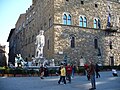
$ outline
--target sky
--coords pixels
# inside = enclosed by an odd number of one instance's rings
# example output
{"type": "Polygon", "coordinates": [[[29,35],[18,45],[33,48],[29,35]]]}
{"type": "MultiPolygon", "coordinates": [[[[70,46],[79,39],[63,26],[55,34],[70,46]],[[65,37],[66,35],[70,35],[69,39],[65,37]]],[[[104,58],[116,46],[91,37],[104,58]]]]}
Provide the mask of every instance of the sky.
{"type": "Polygon", "coordinates": [[[7,48],[9,47],[9,43],[7,41],[10,31],[12,28],[15,28],[15,25],[20,15],[21,14],[26,12],[26,11],[30,6],[31,4],[32,6],[32,0],[0,0],[0,44],[2,45],[6,45],[6,49],[7,48]]]}

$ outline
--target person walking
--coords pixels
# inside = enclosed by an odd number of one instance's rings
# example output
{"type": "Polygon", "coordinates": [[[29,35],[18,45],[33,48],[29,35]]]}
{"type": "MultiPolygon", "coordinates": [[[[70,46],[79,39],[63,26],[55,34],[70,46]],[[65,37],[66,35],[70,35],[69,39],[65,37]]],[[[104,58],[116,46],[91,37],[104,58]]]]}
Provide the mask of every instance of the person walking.
{"type": "Polygon", "coordinates": [[[74,78],[75,70],[76,70],[76,66],[74,65],[72,65],[72,78],[74,78]]]}
{"type": "Polygon", "coordinates": [[[88,72],[89,72],[89,66],[86,62],[86,64],[84,64],[85,72],[86,75],[88,80],[90,80],[90,76],[88,72]]]}
{"type": "Polygon", "coordinates": [[[59,85],[61,81],[63,81],[65,86],[66,82],[66,78],[65,80],[66,74],[66,70],[64,66],[65,65],[61,65],[60,74],[60,78],[58,82],[59,85]]]}
{"type": "Polygon", "coordinates": [[[44,69],[43,65],[41,65],[40,70],[40,78],[43,79],[45,78],[43,78],[44,74],[44,69]]]}
{"type": "Polygon", "coordinates": [[[70,84],[71,82],[71,80],[72,68],[69,63],[66,67],[66,73],[67,79],[69,82],[70,84]]]}
{"type": "Polygon", "coordinates": [[[92,61],[90,61],[89,72],[91,82],[92,88],[88,89],[91,90],[95,90],[96,88],[95,75],[95,67],[92,61]]]}
{"type": "Polygon", "coordinates": [[[98,78],[99,77],[100,79],[100,73],[99,75],[100,68],[99,70],[99,66],[96,62],[95,72],[96,70],[96,78],[98,78]]]}

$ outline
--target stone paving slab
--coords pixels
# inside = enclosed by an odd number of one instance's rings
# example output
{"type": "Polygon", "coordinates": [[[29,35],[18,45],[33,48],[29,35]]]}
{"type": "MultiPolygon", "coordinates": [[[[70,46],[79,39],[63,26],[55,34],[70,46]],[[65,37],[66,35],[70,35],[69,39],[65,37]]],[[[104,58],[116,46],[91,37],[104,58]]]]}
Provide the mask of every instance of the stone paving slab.
{"type": "MultiPolygon", "coordinates": [[[[90,81],[87,80],[86,76],[76,76],[74,77],[76,78],[72,79],[72,83],[71,84],[67,83],[66,85],[60,84],[59,86],[57,83],[59,79],[59,76],[48,76],[50,77],[45,77],[45,79],[40,79],[40,77],[0,77],[0,90],[88,90],[91,86],[90,81]]],[[[112,72],[110,71],[108,72],[100,72],[101,76],[101,78],[97,78],[96,80],[97,88],[96,90],[120,90],[120,70],[118,73],[119,76],[118,77],[114,77],[112,76],[112,72]]]]}

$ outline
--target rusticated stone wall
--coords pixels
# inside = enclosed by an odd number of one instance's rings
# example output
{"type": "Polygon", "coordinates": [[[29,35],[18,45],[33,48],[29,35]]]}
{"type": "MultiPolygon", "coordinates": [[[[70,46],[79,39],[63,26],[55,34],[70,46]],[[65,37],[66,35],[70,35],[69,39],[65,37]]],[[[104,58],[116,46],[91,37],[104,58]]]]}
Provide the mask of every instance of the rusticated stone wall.
{"type": "Polygon", "coordinates": [[[63,60],[65,55],[67,54],[68,58],[68,62],[74,62],[78,64],[81,57],[81,56],[85,58],[86,62],[87,61],[91,59],[95,60],[95,62],[99,62],[106,65],[112,65],[111,63],[110,57],[113,57],[114,59],[114,65],[116,65],[120,64],[120,50],[119,52],[120,45],[119,40],[120,42],[119,36],[120,36],[119,32],[120,30],[118,28],[118,33],[110,33],[115,35],[108,35],[108,33],[104,30],[106,29],[108,13],[110,12],[112,16],[111,19],[112,19],[112,23],[116,23],[115,25],[119,27],[120,23],[119,17],[120,19],[120,12],[119,14],[120,8],[120,4],[115,2],[108,2],[105,0],[90,0],[92,1],[86,0],[82,5],[80,0],[74,0],[76,1],[70,0],[68,2],[64,0],[55,0],[54,5],[54,23],[56,24],[54,27],[54,50],[55,60],[59,60],[59,61],[63,60]],[[63,21],[62,21],[64,12],[65,13],[69,13],[72,17],[72,25],[69,26],[63,25],[63,21]],[[87,28],[80,28],[79,25],[79,17],[80,15],[84,15],[87,19],[87,28]],[[101,21],[101,29],[93,29],[93,22],[94,18],[99,18],[101,21]],[[71,48],[70,45],[70,35],[74,35],[75,37],[75,48],[71,48]],[[98,49],[95,49],[94,46],[94,39],[97,39],[98,41],[98,47],[99,47],[101,52],[101,56],[99,58],[98,55],[98,49]],[[110,40],[112,43],[112,49],[110,49],[110,44],[109,46],[110,40]],[[59,54],[59,52],[63,52],[63,54],[59,54]],[[108,9],[109,7],[110,9],[110,10],[108,9]],[[114,20],[113,18],[114,16],[114,20]]]}
{"type": "MultiPolygon", "coordinates": [[[[114,57],[114,65],[116,65],[120,64],[120,13],[120,3],[114,0],[68,0],[70,1],[62,0],[33,0],[33,4],[34,8],[30,13],[35,12],[34,16],[34,20],[26,28],[26,40],[28,40],[27,37],[31,37],[32,35],[36,36],[39,32],[39,30],[43,30],[45,31],[44,35],[45,35],[44,57],[50,60],[51,59],[55,59],[55,63],[57,64],[61,62],[64,58],[65,55],[67,55],[68,62],[73,63],[75,63],[79,65],[81,56],[87,61],[91,60],[92,59],[96,62],[107,65],[112,65],[112,63],[110,59],[110,57],[114,57]],[[112,17],[111,18],[113,23],[116,28],[116,26],[118,27],[118,31],[114,33],[109,33],[105,31],[106,27],[108,14],[110,12],[112,17]],[[72,24],[70,25],[64,25],[63,22],[63,15],[64,13],[68,13],[70,14],[72,18],[71,17],[72,24]],[[80,15],[85,16],[87,19],[87,28],[79,27],[79,17],[80,15]],[[93,22],[94,18],[99,18],[101,22],[101,29],[94,29],[93,26],[93,22]],[[70,37],[72,34],[75,38],[75,48],[71,48],[70,45],[70,37]],[[98,57],[98,49],[95,49],[94,44],[94,39],[98,39],[98,46],[100,50],[101,54],[102,55],[98,57]],[[112,43],[112,49],[110,49],[110,40],[112,43]],[[48,44],[49,41],[49,46],[48,44]]],[[[30,43],[29,44],[25,44],[24,50],[26,51],[26,55],[29,55],[30,52],[30,57],[34,54],[35,50],[35,39],[30,43]],[[31,47],[33,47],[30,51],[31,47]]],[[[26,14],[29,16],[30,12],[26,14]]]]}

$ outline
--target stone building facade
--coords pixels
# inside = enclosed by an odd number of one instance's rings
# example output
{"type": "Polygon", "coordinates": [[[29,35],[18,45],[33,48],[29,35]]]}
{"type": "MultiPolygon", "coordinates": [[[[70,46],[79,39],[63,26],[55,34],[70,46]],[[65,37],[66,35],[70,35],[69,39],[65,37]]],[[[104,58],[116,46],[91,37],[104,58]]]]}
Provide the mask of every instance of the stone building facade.
{"type": "Polygon", "coordinates": [[[6,47],[2,45],[0,45],[0,67],[7,66],[7,62],[6,53],[5,49],[6,47]]]}
{"type": "Polygon", "coordinates": [[[16,51],[15,53],[16,50],[15,49],[16,45],[15,40],[16,39],[15,36],[16,35],[15,32],[15,28],[14,28],[10,30],[9,36],[7,40],[8,43],[9,41],[9,53],[8,66],[10,63],[14,65],[15,61],[15,57],[16,51]]]}
{"type": "Polygon", "coordinates": [[[120,12],[120,2],[117,0],[32,0],[33,2],[32,6],[26,11],[25,26],[23,43],[23,47],[20,48],[24,51],[20,53],[22,53],[23,57],[28,59],[29,61],[35,54],[35,48],[36,50],[35,42],[35,38],[39,33],[40,30],[44,30],[45,40],[44,53],[44,57],[49,60],[54,59],[56,64],[60,64],[61,61],[66,61],[70,63],[75,63],[79,65],[82,63],[88,62],[89,60],[93,60],[100,63],[104,65],[119,65],[120,63],[120,12]],[[83,58],[85,62],[80,62],[81,58],[83,58]],[[108,22],[110,22],[110,26],[108,27],[107,28],[108,22]],[[110,30],[106,29],[109,28],[110,30]]]}
{"type": "Polygon", "coordinates": [[[25,26],[24,35],[23,46],[22,50],[23,48],[22,57],[28,61],[31,61],[31,59],[34,55],[35,51],[35,38],[37,34],[36,32],[34,18],[35,15],[34,6],[30,6],[28,9],[27,11],[26,9],[25,22],[25,26]]]}

